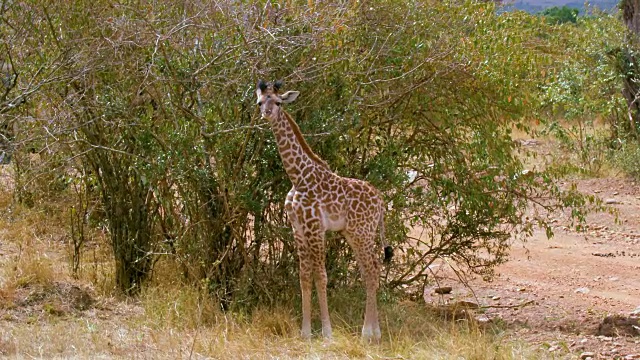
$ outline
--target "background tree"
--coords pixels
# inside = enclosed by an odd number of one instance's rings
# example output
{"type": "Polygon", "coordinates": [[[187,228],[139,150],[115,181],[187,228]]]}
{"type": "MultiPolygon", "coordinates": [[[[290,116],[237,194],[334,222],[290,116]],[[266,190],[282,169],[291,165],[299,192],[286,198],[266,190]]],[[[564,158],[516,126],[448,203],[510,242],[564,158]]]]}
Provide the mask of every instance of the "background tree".
{"type": "Polygon", "coordinates": [[[627,111],[629,132],[632,137],[637,137],[638,127],[640,116],[640,106],[639,101],[640,87],[638,81],[640,72],[637,64],[639,44],[638,39],[640,32],[640,2],[636,0],[621,0],[620,5],[623,21],[627,28],[626,38],[626,46],[622,48],[615,54],[619,70],[623,77],[623,94],[627,102],[628,107],[627,111]]]}
{"type": "Polygon", "coordinates": [[[576,23],[579,12],[579,9],[567,7],[566,5],[561,7],[556,6],[545,9],[538,13],[545,18],[548,23],[553,25],[557,24],[570,23],[576,23]]]}

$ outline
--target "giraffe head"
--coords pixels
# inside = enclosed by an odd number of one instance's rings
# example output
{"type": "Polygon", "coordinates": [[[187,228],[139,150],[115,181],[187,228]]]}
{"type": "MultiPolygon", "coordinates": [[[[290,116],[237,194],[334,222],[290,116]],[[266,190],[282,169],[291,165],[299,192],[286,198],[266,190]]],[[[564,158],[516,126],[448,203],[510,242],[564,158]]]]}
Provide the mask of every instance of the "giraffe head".
{"type": "Polygon", "coordinates": [[[260,80],[257,85],[256,93],[257,95],[257,103],[260,108],[261,117],[270,121],[278,119],[282,103],[283,105],[294,101],[300,93],[297,91],[288,91],[282,94],[279,94],[279,90],[282,85],[282,81],[276,81],[272,83],[267,83],[262,80],[260,80]]]}

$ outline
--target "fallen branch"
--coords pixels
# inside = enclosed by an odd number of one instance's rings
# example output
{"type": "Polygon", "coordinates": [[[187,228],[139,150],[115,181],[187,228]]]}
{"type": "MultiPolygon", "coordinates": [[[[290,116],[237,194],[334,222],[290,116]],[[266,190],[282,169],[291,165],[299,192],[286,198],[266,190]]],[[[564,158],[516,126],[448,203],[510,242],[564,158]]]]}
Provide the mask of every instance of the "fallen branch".
{"type": "Polygon", "coordinates": [[[532,304],[536,302],[534,300],[530,300],[521,304],[515,305],[492,305],[480,306],[479,309],[499,308],[520,308],[532,304]]]}

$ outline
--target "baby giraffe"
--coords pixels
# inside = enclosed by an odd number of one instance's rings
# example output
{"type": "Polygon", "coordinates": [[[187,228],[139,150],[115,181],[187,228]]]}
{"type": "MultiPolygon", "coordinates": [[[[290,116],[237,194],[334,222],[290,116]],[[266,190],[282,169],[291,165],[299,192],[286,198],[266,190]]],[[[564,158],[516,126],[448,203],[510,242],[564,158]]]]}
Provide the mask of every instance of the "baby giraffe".
{"type": "Polygon", "coordinates": [[[261,80],[257,86],[257,101],[262,117],[269,121],[277,142],[278,148],[285,170],[293,185],[286,198],[285,208],[292,226],[299,259],[299,272],[302,297],[302,337],[307,338],[311,337],[311,301],[312,281],[314,279],[319,302],[323,336],[330,339],[332,331],[327,302],[327,275],[325,267],[325,231],[339,231],[353,250],[366,287],[366,306],[362,336],[365,341],[379,341],[381,336],[377,307],[377,291],[379,284],[380,262],[375,238],[379,234],[384,250],[384,261],[389,261],[393,254],[392,248],[386,245],[384,237],[384,225],[385,203],[380,192],[370,184],[361,180],[342,177],[332,172],[326,162],[313,152],[305,140],[298,126],[288,113],[282,109],[282,105],[293,102],[300,93],[296,91],[290,91],[280,94],[281,82],[267,83],[261,80]]]}

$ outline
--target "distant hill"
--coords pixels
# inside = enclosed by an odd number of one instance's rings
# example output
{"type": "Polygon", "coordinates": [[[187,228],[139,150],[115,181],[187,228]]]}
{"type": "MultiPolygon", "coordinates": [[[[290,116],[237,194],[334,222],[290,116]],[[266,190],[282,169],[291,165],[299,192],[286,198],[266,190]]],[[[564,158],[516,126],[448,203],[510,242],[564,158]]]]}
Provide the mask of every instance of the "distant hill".
{"type": "MultiPolygon", "coordinates": [[[[513,0],[511,1],[507,0],[503,2],[508,9],[518,9],[533,13],[536,13],[550,7],[559,6],[559,7],[566,6],[580,9],[580,15],[584,15],[585,12],[584,7],[585,2],[578,0],[513,0]]],[[[619,0],[594,0],[587,2],[592,6],[596,7],[602,10],[608,11],[616,8],[618,4],[619,0]]]]}

